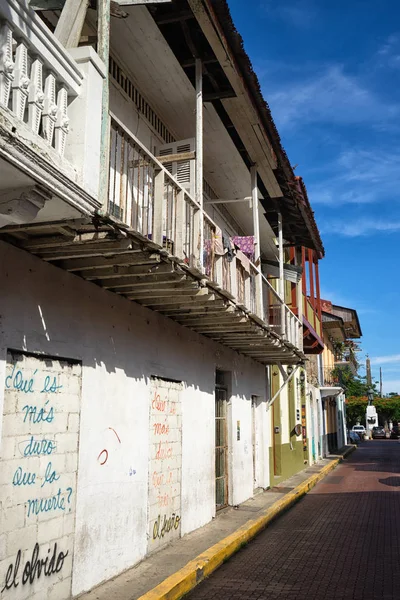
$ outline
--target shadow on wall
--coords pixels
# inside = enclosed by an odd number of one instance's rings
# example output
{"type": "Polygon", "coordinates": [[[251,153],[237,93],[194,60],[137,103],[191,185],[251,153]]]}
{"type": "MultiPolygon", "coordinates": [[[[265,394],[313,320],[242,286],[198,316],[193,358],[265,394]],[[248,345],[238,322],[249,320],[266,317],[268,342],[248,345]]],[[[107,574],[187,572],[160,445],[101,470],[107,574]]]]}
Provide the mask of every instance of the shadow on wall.
{"type": "Polygon", "coordinates": [[[167,378],[185,381],[186,386],[214,395],[214,367],[231,371],[236,395],[247,396],[248,381],[243,381],[242,372],[244,368],[260,372],[261,366],[253,361],[180,325],[156,312],[129,301],[80,278],[0,241],[0,248],[3,258],[0,279],[5,278],[8,292],[7,298],[0,299],[5,345],[12,349],[43,353],[52,356],[82,361],[82,366],[116,373],[121,370],[127,377],[139,380],[154,375],[167,378]],[[204,376],[206,368],[208,376],[204,376]]]}

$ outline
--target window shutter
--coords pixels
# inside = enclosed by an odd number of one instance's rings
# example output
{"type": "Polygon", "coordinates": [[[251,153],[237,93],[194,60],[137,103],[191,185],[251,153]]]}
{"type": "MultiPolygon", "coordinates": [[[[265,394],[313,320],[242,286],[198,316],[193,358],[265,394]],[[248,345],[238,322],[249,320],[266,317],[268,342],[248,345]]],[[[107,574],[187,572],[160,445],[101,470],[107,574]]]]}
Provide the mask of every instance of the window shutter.
{"type": "MultiPolygon", "coordinates": [[[[195,160],[188,160],[188,161],[164,163],[164,167],[168,170],[179,184],[193,196],[195,193],[195,160]]],[[[194,137],[189,139],[183,140],[164,145],[158,147],[156,151],[156,156],[167,156],[171,154],[176,154],[189,152],[193,152],[195,149],[195,141],[194,137]]]]}

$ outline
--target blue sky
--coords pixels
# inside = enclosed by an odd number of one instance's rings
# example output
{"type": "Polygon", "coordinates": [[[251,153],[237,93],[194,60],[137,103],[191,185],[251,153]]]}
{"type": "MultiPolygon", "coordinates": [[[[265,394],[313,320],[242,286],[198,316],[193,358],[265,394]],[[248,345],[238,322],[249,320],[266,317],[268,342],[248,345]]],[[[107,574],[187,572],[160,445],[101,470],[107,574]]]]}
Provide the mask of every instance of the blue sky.
{"type": "Polygon", "coordinates": [[[337,0],[331,4],[324,0],[229,0],[233,17],[258,76],[292,165],[298,164],[295,172],[304,178],[327,254],[320,264],[322,298],[357,309],[363,333],[359,359],[364,362],[367,352],[371,358],[375,380],[379,377],[379,366],[383,369],[384,392],[400,391],[400,321],[398,317],[399,295],[400,207],[400,5],[394,0],[337,0]]]}

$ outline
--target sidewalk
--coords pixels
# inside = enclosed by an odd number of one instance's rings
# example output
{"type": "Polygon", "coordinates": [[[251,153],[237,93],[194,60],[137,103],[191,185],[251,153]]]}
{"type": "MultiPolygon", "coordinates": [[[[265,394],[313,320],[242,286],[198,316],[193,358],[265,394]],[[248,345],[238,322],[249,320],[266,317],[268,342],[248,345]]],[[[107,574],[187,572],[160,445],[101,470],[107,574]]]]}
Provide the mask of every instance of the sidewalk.
{"type": "Polygon", "coordinates": [[[296,502],[333,469],[346,456],[356,448],[353,446],[346,446],[338,454],[332,455],[316,464],[293,476],[275,488],[258,494],[235,509],[231,507],[227,508],[208,524],[176,541],[142,561],[141,563],[99,586],[90,592],[80,596],[79,600],[171,600],[179,598],[212,572],[274,519],[296,502]]]}

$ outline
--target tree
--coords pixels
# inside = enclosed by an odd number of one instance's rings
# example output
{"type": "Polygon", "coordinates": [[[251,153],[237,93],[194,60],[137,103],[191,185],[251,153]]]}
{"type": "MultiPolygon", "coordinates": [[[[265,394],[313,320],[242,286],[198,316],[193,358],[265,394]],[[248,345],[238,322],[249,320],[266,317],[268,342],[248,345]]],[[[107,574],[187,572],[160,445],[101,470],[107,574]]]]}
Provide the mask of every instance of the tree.
{"type": "MultiPolygon", "coordinates": [[[[378,423],[382,425],[391,421],[396,425],[400,420],[400,396],[395,396],[397,397],[385,398],[376,397],[374,400],[374,405],[376,408],[378,416],[378,423]]],[[[346,416],[348,428],[354,426],[358,421],[362,423],[365,419],[366,411],[368,400],[366,396],[362,397],[348,396],[346,399],[346,416]]]]}
{"type": "MultiPolygon", "coordinates": [[[[367,397],[368,391],[370,386],[368,384],[365,377],[355,376],[349,366],[336,366],[332,373],[337,380],[339,385],[343,387],[347,396],[352,396],[360,398],[363,397],[367,397]]],[[[374,395],[377,395],[377,390],[376,383],[372,383],[372,388],[374,392],[374,395]]]]}
{"type": "Polygon", "coordinates": [[[362,423],[365,422],[366,408],[368,404],[367,397],[346,397],[346,416],[347,426],[350,428],[358,422],[362,423]]]}

